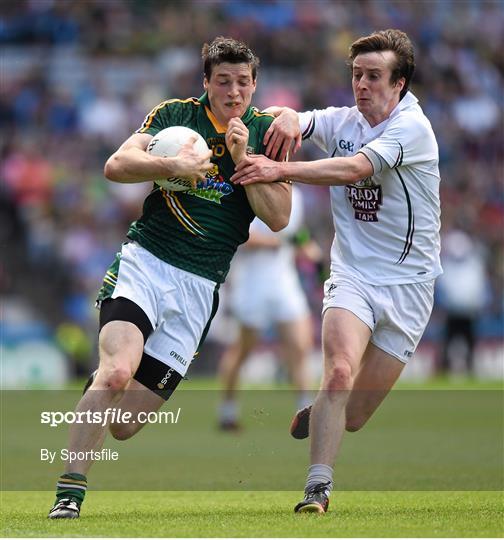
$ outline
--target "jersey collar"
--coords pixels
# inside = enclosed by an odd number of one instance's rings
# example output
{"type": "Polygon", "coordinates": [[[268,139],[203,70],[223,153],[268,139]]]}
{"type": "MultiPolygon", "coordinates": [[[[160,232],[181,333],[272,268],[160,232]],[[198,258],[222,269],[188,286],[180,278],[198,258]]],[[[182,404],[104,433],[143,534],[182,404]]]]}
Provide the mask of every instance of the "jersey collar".
{"type": "Polygon", "coordinates": [[[408,91],[404,97],[399,101],[398,105],[394,108],[389,117],[389,118],[395,116],[401,111],[419,102],[412,92],[408,91]]]}
{"type": "MultiPolygon", "coordinates": [[[[197,100],[204,105],[204,109],[207,117],[213,126],[216,132],[222,134],[226,132],[226,127],[221,124],[217,119],[211,110],[210,104],[207,92],[206,92],[197,100]]],[[[241,119],[246,126],[250,122],[254,115],[253,113],[253,109],[250,105],[245,112],[241,119]]]]}

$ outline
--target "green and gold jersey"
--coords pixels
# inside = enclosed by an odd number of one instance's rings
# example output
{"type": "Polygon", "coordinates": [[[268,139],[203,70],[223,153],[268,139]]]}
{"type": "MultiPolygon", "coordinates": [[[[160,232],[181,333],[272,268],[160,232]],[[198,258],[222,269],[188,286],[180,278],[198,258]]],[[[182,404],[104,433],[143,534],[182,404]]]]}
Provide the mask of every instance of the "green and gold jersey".
{"type": "MultiPolygon", "coordinates": [[[[212,162],[215,166],[206,176],[205,180],[198,183],[197,188],[186,191],[166,191],[156,184],[144,202],[142,217],[130,225],[128,236],[159,258],[177,267],[220,283],[224,281],[229,270],[230,262],[238,246],[248,239],[249,226],[254,216],[243,187],[229,182],[235,166],[225,144],[225,128],[220,125],[210,109],[208,98],[205,93],[200,99],[192,98],[184,100],[173,99],[163,102],[152,110],[136,133],[146,133],[154,136],[161,130],[171,126],[186,126],[201,134],[213,152],[212,162]]],[[[241,118],[249,131],[248,153],[264,153],[263,136],[274,118],[270,115],[261,113],[250,106],[241,118]]]]}

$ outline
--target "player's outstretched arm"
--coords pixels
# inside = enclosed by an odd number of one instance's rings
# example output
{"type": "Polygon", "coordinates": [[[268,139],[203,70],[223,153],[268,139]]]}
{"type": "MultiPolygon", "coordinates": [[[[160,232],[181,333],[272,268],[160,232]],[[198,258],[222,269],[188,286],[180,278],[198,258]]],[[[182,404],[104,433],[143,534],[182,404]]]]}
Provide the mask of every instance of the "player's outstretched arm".
{"type": "Polygon", "coordinates": [[[232,182],[246,186],[251,184],[275,182],[281,180],[290,180],[303,183],[318,185],[344,185],[353,183],[373,175],[373,165],[363,153],[358,153],[351,157],[339,157],[323,159],[310,162],[284,162],[280,163],[273,161],[262,155],[248,156],[237,165],[235,174],[231,178],[232,182]]]}
{"type": "Polygon", "coordinates": [[[104,174],[109,180],[122,183],[137,183],[147,181],[152,181],[174,176],[190,179],[195,182],[204,179],[205,173],[211,169],[212,165],[209,160],[212,154],[210,150],[207,154],[199,155],[193,148],[195,140],[189,140],[175,157],[160,157],[149,154],[145,151],[153,136],[146,134],[132,134],[107,161],[104,168],[104,174]]]}

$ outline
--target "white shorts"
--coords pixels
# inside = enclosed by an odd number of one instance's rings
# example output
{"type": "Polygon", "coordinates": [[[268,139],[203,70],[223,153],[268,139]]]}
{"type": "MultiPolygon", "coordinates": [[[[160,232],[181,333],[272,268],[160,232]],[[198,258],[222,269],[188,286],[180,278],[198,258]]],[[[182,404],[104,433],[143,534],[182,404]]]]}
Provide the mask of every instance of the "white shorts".
{"type": "Polygon", "coordinates": [[[210,323],[215,307],[217,284],[212,281],[175,267],[159,259],[135,242],[123,244],[118,271],[117,280],[111,298],[124,297],[138,305],[146,314],[154,329],[145,343],[144,352],[172,368],[181,375],[185,375],[192,361],[204,334],[210,323]]]}
{"type": "Polygon", "coordinates": [[[238,283],[234,283],[231,291],[230,306],[234,316],[245,326],[259,330],[263,330],[276,324],[300,320],[309,315],[309,309],[306,297],[296,274],[292,275],[286,275],[270,279],[252,279],[238,283]]]}
{"type": "Polygon", "coordinates": [[[384,286],[374,286],[342,273],[332,272],[324,287],[323,315],[328,308],[342,308],[351,312],[364,322],[370,329],[372,333],[370,341],[377,347],[405,363],[412,357],[427,325],[432,311],[434,298],[434,280],[419,283],[384,286]]]}

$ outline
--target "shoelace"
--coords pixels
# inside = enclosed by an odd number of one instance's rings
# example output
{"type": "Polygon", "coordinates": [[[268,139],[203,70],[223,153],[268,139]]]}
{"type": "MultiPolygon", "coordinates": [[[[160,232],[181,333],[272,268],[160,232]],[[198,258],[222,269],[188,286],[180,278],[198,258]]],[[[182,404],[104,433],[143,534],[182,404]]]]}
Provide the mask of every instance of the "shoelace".
{"type": "Polygon", "coordinates": [[[54,508],[54,510],[59,509],[63,507],[70,507],[73,505],[78,510],[78,506],[76,502],[72,499],[68,498],[69,499],[61,499],[58,503],[54,508]]]}
{"type": "Polygon", "coordinates": [[[321,493],[325,494],[326,489],[330,486],[331,482],[329,480],[328,482],[322,483],[316,485],[308,491],[306,493],[305,498],[308,498],[315,495],[316,494],[321,493]]]}

